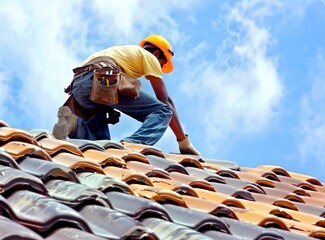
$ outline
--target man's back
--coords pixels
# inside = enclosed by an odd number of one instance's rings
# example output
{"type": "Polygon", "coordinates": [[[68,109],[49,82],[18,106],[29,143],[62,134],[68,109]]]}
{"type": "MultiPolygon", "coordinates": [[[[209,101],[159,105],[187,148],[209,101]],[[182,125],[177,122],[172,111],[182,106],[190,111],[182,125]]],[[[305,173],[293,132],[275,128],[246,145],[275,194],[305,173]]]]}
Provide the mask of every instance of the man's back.
{"type": "Polygon", "coordinates": [[[155,77],[162,78],[162,71],[159,62],[155,56],[149,52],[142,48],[136,45],[127,45],[123,46],[114,46],[92,54],[80,65],[85,65],[89,62],[95,60],[93,59],[99,58],[108,57],[114,60],[123,70],[126,74],[132,77],[137,78],[144,76],[150,75],[155,77]]]}

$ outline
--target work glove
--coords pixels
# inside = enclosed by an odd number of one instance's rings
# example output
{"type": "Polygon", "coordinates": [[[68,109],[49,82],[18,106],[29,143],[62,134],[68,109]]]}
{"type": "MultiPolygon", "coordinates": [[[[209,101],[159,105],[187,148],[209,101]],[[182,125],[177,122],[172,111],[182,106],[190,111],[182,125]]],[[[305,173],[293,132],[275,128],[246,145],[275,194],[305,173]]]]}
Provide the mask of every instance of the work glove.
{"type": "Polygon", "coordinates": [[[195,148],[190,141],[190,140],[187,134],[184,136],[186,136],[185,139],[181,140],[182,141],[177,141],[179,145],[179,149],[181,154],[198,155],[200,155],[200,152],[195,149],[195,148]]]}

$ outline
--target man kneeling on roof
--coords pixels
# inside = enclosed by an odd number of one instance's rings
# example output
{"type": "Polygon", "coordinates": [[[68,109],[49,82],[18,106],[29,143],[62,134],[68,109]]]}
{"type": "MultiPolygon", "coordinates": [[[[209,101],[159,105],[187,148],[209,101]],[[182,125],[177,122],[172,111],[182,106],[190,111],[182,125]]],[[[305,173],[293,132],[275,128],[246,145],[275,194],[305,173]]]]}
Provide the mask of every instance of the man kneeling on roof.
{"type": "Polygon", "coordinates": [[[90,55],[81,65],[78,69],[83,68],[81,73],[76,73],[72,82],[66,91],[70,96],[66,103],[58,111],[58,122],[54,125],[53,134],[57,139],[64,139],[68,138],[94,140],[107,139],[111,139],[108,123],[114,124],[118,122],[119,114],[115,109],[143,123],[140,128],[130,136],[125,138],[121,141],[149,145],[154,145],[163,135],[169,125],[176,137],[179,147],[180,153],[185,154],[200,155],[190,141],[188,135],[184,133],[173,102],[169,96],[161,73],[170,73],[173,69],[172,56],[174,55],[170,43],[163,37],[159,35],[151,35],[140,42],[140,46],[134,45],[114,46],[90,55]],[[157,98],[153,97],[141,89],[139,95],[136,99],[118,93],[118,103],[109,105],[97,103],[90,99],[94,72],[89,66],[99,62],[108,62],[116,64],[128,76],[134,78],[139,78],[143,76],[150,81],[152,87],[157,98]]]}

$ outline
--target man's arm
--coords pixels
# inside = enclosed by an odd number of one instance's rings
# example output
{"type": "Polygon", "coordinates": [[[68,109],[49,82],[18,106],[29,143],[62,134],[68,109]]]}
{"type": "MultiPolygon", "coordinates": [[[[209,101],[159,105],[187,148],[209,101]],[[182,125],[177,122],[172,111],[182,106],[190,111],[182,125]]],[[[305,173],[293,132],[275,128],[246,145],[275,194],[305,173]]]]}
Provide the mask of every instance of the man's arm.
{"type": "Polygon", "coordinates": [[[172,117],[169,125],[174,133],[179,144],[181,153],[185,153],[197,155],[201,155],[200,154],[194,147],[189,140],[188,136],[185,134],[182,127],[174,104],[172,100],[169,96],[164,82],[163,79],[152,76],[146,76],[146,78],[151,81],[150,82],[157,98],[160,101],[168,105],[172,111],[172,117]]]}

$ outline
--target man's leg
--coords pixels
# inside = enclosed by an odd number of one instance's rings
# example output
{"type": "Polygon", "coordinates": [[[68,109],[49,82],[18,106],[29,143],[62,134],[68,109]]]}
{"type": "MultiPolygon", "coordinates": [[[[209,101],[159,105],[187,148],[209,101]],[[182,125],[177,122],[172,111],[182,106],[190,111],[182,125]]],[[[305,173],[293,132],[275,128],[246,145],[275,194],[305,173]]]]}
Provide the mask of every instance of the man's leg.
{"type": "Polygon", "coordinates": [[[85,121],[78,117],[77,121],[77,125],[76,129],[69,134],[69,138],[78,139],[99,140],[107,139],[109,140],[111,139],[109,129],[106,122],[106,113],[102,112],[85,121]]]}
{"type": "Polygon", "coordinates": [[[141,127],[135,132],[130,136],[123,139],[128,142],[138,143],[150,145],[153,145],[162,137],[169,125],[170,120],[172,116],[172,112],[169,107],[169,106],[161,102],[155,98],[143,91],[141,91],[140,95],[137,99],[133,99],[119,94],[119,103],[112,106],[114,108],[136,119],[142,123],[141,127]]]}
{"type": "MultiPolygon", "coordinates": [[[[86,121],[78,117],[77,121],[77,125],[75,131],[70,132],[69,137],[70,138],[84,139],[93,140],[106,139],[110,139],[110,134],[106,120],[106,111],[102,110],[103,111],[98,111],[98,113],[87,120],[86,121]]],[[[73,84],[72,93],[75,99],[81,107],[87,111],[92,110],[103,109],[103,106],[99,104],[93,102],[89,99],[92,86],[92,82],[93,72],[89,72],[89,73],[76,79],[73,84]]]]}

